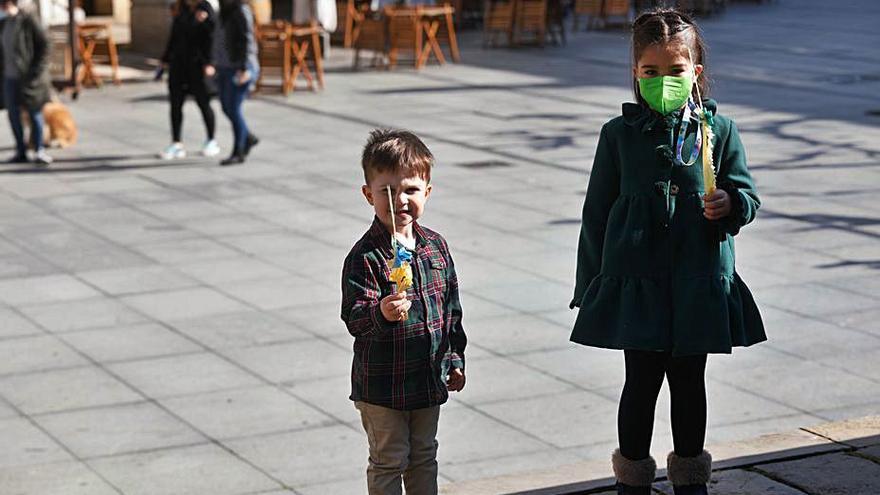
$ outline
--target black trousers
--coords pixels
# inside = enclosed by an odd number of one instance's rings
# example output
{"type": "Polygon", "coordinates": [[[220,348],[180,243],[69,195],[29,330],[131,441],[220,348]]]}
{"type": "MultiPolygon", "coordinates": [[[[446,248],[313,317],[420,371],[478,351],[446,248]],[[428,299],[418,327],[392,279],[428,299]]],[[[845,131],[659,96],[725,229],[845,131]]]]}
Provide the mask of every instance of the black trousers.
{"type": "Polygon", "coordinates": [[[621,453],[628,459],[639,460],[649,457],[657,398],[665,376],[669,383],[671,399],[671,419],[675,454],[684,457],[693,457],[701,454],[704,448],[707,414],[705,380],[706,355],[672,357],[670,353],[625,350],[626,379],[619,406],[618,417],[618,434],[621,453]]]}
{"type": "Polygon", "coordinates": [[[193,95],[200,109],[205,124],[208,140],[214,139],[215,127],[215,115],[210,104],[210,97],[204,84],[190,84],[185,89],[184,84],[173,81],[169,85],[169,96],[171,107],[171,113],[172,135],[173,142],[180,142],[183,116],[182,108],[188,93],[193,95]]]}

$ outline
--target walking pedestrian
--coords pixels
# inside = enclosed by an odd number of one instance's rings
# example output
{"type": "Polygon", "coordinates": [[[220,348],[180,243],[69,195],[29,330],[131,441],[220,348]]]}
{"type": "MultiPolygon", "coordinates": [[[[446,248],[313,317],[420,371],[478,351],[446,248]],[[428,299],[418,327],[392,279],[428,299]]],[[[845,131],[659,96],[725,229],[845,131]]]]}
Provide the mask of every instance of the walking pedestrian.
{"type": "Polygon", "coordinates": [[[43,140],[43,122],[42,108],[51,98],[51,82],[49,72],[49,42],[45,31],[34,16],[19,9],[17,0],[0,0],[0,80],[2,80],[2,101],[7,113],[16,143],[16,153],[7,163],[28,163],[27,150],[21,113],[26,112],[30,121],[30,140],[34,150],[33,162],[39,166],[48,166],[54,160],[45,150],[43,140]]]}
{"type": "Polygon", "coordinates": [[[243,164],[251,149],[260,141],[250,131],[245,121],[242,109],[244,101],[259,74],[259,63],[257,57],[257,47],[253,28],[254,20],[253,14],[248,5],[240,0],[221,0],[219,20],[216,25],[213,42],[213,63],[205,67],[205,75],[216,76],[219,97],[224,114],[228,117],[233,127],[233,148],[229,157],[221,161],[221,166],[243,164]]]}
{"type": "Polygon", "coordinates": [[[213,79],[205,77],[205,66],[210,62],[215,22],[215,11],[206,0],[177,0],[170,36],[162,59],[163,67],[167,69],[172,135],[172,143],[160,153],[160,157],[167,160],[186,157],[186,151],[181,139],[183,115],[183,105],[188,95],[192,95],[198,104],[206,128],[207,138],[201,150],[202,156],[211,157],[220,154],[220,149],[215,139],[215,114],[210,104],[213,79]]]}

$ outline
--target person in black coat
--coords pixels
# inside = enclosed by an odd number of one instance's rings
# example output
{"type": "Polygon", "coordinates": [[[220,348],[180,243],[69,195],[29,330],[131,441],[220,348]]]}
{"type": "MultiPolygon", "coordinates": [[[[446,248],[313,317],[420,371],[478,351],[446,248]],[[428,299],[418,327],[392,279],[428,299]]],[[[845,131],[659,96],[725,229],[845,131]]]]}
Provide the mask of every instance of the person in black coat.
{"type": "Polygon", "coordinates": [[[24,139],[24,132],[20,111],[26,111],[30,120],[31,130],[31,139],[34,149],[34,162],[40,166],[49,165],[53,160],[46,152],[43,145],[43,123],[42,106],[51,99],[51,84],[49,72],[49,42],[45,31],[34,16],[19,9],[17,0],[0,0],[0,73],[0,100],[6,109],[16,142],[16,154],[7,162],[12,163],[27,163],[27,144],[24,139]]]}
{"type": "Polygon", "coordinates": [[[172,144],[159,155],[164,159],[184,158],[187,154],[181,141],[181,131],[183,115],[182,108],[187,95],[192,95],[200,108],[207,132],[207,140],[202,150],[203,156],[216,156],[221,151],[214,138],[215,128],[215,116],[210,104],[212,89],[212,82],[204,77],[204,67],[210,63],[215,20],[214,10],[206,0],[177,0],[170,36],[162,59],[163,65],[168,71],[169,100],[171,105],[172,144]]]}

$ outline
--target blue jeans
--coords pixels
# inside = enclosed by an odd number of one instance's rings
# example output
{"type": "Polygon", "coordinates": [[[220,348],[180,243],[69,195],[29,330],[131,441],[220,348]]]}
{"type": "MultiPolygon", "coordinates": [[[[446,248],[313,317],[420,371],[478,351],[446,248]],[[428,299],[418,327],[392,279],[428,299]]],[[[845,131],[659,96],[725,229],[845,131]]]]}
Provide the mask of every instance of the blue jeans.
{"type": "Polygon", "coordinates": [[[249,131],[242,110],[243,103],[251,85],[258,75],[255,70],[251,69],[251,80],[240,86],[235,79],[236,70],[229,68],[217,68],[218,94],[224,114],[228,117],[232,124],[234,133],[234,148],[233,153],[243,153],[249,131]]]}
{"type": "MultiPolygon", "coordinates": [[[[24,140],[23,131],[23,127],[21,119],[21,108],[23,103],[20,98],[21,86],[20,80],[16,79],[4,78],[3,84],[4,96],[4,103],[16,142],[16,152],[17,156],[26,156],[27,145],[24,140]]],[[[38,151],[43,148],[43,117],[41,109],[36,109],[26,108],[31,122],[31,141],[35,150],[38,151]]]]}

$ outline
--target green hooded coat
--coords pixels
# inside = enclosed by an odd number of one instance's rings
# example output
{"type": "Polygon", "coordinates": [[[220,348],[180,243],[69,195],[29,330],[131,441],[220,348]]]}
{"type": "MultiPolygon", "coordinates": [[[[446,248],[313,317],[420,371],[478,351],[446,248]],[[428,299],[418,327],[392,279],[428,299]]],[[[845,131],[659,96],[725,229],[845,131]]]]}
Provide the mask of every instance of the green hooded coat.
{"type": "MultiPolygon", "coordinates": [[[[640,104],[623,104],[623,115],[605,123],[601,132],[584,205],[578,252],[576,283],[571,308],[580,307],[571,337],[573,342],[604,348],[663,351],[678,355],[730,353],[733,346],[747,346],[766,340],[761,317],[750,291],[735,270],[734,235],[754,219],[760,204],[737,130],[731,119],[716,114],[716,103],[707,99],[703,105],[714,117],[714,156],[718,188],[727,191],[732,200],[731,214],[718,221],[708,221],[703,215],[702,197],[704,190],[701,161],[691,166],[675,165],[672,144],[677,136],[681,111],[665,117],[640,104]]],[[[690,157],[698,126],[689,125],[682,154],[690,157]]]]}

